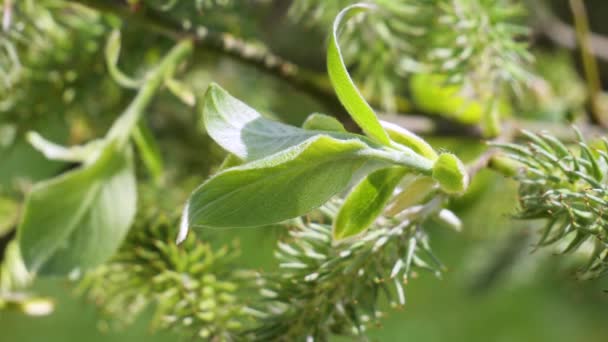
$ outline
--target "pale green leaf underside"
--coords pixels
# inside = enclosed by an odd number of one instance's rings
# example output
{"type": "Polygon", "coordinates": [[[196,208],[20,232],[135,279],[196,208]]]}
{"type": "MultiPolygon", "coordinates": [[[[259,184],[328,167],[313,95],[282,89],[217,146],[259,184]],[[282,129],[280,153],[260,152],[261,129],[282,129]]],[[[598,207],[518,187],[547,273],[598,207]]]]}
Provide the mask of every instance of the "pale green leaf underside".
{"type": "Polygon", "coordinates": [[[30,271],[45,274],[64,275],[74,270],[90,268],[103,262],[112,255],[119,246],[130,226],[134,217],[136,208],[136,186],[131,155],[117,150],[110,144],[97,160],[74,171],[69,172],[55,179],[37,184],[27,198],[22,221],[18,231],[18,239],[24,261],[30,271]]]}
{"type": "Polygon", "coordinates": [[[210,179],[193,192],[188,204],[184,219],[188,226],[211,227],[251,227],[265,225],[279,222],[302,215],[323,204],[331,197],[345,188],[355,171],[370,158],[361,153],[369,147],[359,140],[339,140],[321,135],[267,158],[223,171],[210,179]]]}
{"type": "Polygon", "coordinates": [[[355,4],[347,7],[340,12],[334,21],[327,53],[327,67],[330,80],[339,99],[342,104],[355,121],[369,137],[382,144],[389,146],[391,143],[387,134],[384,130],[372,108],[366,101],[355,85],[349,74],[343,59],[338,42],[338,32],[343,19],[348,15],[352,15],[373,8],[369,5],[363,4],[355,4]]]}
{"type": "Polygon", "coordinates": [[[232,96],[217,84],[211,84],[206,92],[202,109],[202,115],[207,132],[220,146],[236,156],[246,161],[258,160],[299,144],[310,138],[319,134],[328,134],[337,139],[345,139],[362,138],[353,134],[341,132],[334,132],[330,133],[317,130],[306,130],[264,118],[255,110],[232,96]]]}
{"type": "Polygon", "coordinates": [[[404,176],[408,173],[407,169],[399,167],[392,167],[379,170],[373,172],[363,179],[360,183],[356,185],[346,198],[334,222],[333,235],[335,240],[340,240],[360,233],[369,227],[383,211],[391,197],[396,187],[404,176]]]}

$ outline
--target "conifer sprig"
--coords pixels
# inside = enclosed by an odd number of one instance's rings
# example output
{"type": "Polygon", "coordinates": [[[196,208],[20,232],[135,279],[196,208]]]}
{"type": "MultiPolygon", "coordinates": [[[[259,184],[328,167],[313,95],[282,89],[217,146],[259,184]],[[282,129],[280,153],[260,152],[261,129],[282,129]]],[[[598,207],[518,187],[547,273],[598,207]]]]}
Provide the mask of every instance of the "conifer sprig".
{"type": "Polygon", "coordinates": [[[428,217],[436,215],[441,199],[437,198],[423,205],[414,206],[394,218],[384,217],[377,220],[377,224],[355,240],[347,241],[334,245],[332,241],[331,223],[337,212],[338,202],[328,203],[321,210],[324,216],[316,222],[306,222],[302,220],[295,220],[288,240],[280,243],[275,254],[281,270],[273,274],[263,275],[260,279],[262,300],[256,312],[259,318],[257,326],[247,333],[246,337],[259,341],[279,340],[285,341],[305,338],[309,341],[323,341],[333,334],[352,336],[362,336],[370,323],[378,323],[383,314],[380,307],[380,298],[384,296],[394,307],[402,307],[406,302],[404,286],[411,277],[415,277],[419,271],[426,270],[438,276],[444,268],[430,250],[428,237],[422,226],[428,217]]]}
{"type": "Polygon", "coordinates": [[[565,254],[581,250],[586,246],[590,251],[587,264],[581,269],[581,275],[586,278],[608,274],[608,213],[605,209],[608,202],[608,140],[603,138],[601,144],[590,146],[579,131],[577,145],[569,147],[551,135],[544,133],[536,134],[524,131],[527,140],[525,144],[498,144],[510,158],[520,163],[522,167],[516,178],[520,183],[519,196],[520,209],[516,216],[522,219],[544,219],[546,223],[536,247],[542,247],[556,244],[564,246],[561,252],[565,254]]]}

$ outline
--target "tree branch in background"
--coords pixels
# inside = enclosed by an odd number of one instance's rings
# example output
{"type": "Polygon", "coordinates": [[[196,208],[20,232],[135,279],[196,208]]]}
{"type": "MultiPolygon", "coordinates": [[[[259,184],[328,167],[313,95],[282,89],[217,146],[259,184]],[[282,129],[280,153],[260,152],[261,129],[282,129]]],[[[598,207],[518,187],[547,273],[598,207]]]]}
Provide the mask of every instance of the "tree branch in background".
{"type": "Polygon", "coordinates": [[[581,59],[588,88],[590,105],[591,118],[597,123],[604,127],[608,126],[608,120],[605,116],[600,102],[601,94],[601,82],[597,62],[591,51],[589,36],[590,32],[587,12],[584,3],[580,0],[570,0],[569,2],[575,24],[577,40],[580,47],[581,59]]]}
{"type": "MultiPolygon", "coordinates": [[[[563,22],[552,13],[542,1],[534,0],[528,2],[531,7],[533,13],[535,13],[536,26],[537,30],[557,45],[570,49],[577,49],[577,42],[576,31],[569,25],[563,22]]],[[[592,32],[588,33],[589,48],[593,55],[604,61],[608,61],[608,38],[592,32]]]]}
{"type": "MultiPolygon", "coordinates": [[[[358,127],[344,109],[336,96],[326,76],[314,71],[303,68],[273,53],[262,46],[248,42],[229,33],[219,32],[200,26],[184,29],[181,23],[175,22],[163,14],[150,9],[134,10],[124,3],[116,1],[90,0],[71,0],[72,3],[77,3],[104,12],[116,15],[131,23],[145,27],[154,32],[173,40],[188,38],[193,40],[196,49],[202,49],[223,55],[284,81],[296,89],[312,96],[332,114],[342,121],[349,130],[358,131],[358,127]]],[[[383,119],[395,123],[421,135],[466,137],[476,139],[482,139],[481,130],[476,125],[468,125],[414,108],[409,108],[414,114],[393,113],[381,115],[383,119]]],[[[534,131],[546,130],[564,141],[573,141],[574,135],[571,129],[562,125],[540,122],[516,120],[506,124],[519,128],[524,128],[534,131]]],[[[560,22],[538,4],[534,1],[535,10],[543,20],[551,19],[553,24],[557,21],[559,25],[565,26],[570,34],[566,34],[568,47],[575,48],[576,38],[572,29],[560,22]]],[[[597,39],[592,36],[591,43],[594,53],[598,51],[608,60],[608,39],[602,37],[601,49],[597,50],[597,39]],[[605,47],[606,51],[601,50],[605,47]]],[[[595,134],[601,130],[596,126],[576,123],[582,131],[595,134]]],[[[378,107],[374,101],[370,101],[371,107],[378,107]]]]}

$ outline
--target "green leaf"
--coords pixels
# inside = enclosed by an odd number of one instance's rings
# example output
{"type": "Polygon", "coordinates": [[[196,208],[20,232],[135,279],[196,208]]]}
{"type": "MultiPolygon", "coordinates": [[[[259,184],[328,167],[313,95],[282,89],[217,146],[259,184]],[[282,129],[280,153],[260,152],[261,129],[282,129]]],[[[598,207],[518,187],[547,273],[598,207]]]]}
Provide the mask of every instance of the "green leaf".
{"type": "Polygon", "coordinates": [[[154,181],[159,185],[162,181],[164,170],[164,164],[161,152],[156,140],[149,128],[143,121],[140,121],[133,131],[132,136],[144,164],[154,179],[154,181]]]}
{"type": "Polygon", "coordinates": [[[302,125],[302,128],[308,130],[330,131],[337,132],[347,132],[342,123],[335,118],[324,114],[314,113],[309,115],[305,121],[302,125]]]}
{"type": "Polygon", "coordinates": [[[394,167],[375,171],[362,180],[349,194],[339,211],[337,216],[334,222],[333,233],[334,240],[341,240],[360,233],[369,227],[382,212],[392,195],[396,187],[407,173],[407,169],[399,167],[394,167]]]}
{"type": "Polygon", "coordinates": [[[349,74],[343,59],[338,42],[338,31],[343,19],[348,16],[374,8],[366,4],[355,4],[345,8],[339,13],[334,21],[327,53],[327,68],[330,79],[338,98],[347,111],[366,134],[374,140],[382,144],[390,146],[390,140],[387,134],[382,127],[372,108],[366,101],[355,85],[349,74]]]}
{"type": "Polygon", "coordinates": [[[54,143],[46,139],[39,134],[32,131],[33,132],[28,132],[27,137],[28,142],[37,150],[43,154],[48,160],[58,160],[72,162],[84,162],[87,160],[94,160],[102,150],[105,142],[102,139],[94,140],[82,146],[79,145],[70,147],[65,147],[54,143]]]}
{"type": "Polygon", "coordinates": [[[206,92],[202,109],[202,115],[207,132],[220,146],[243,160],[256,160],[273,154],[282,150],[298,144],[318,133],[301,129],[264,118],[256,111],[229,94],[217,84],[211,84],[206,92]]]}
{"type": "Polygon", "coordinates": [[[110,257],[120,245],[134,218],[136,207],[136,186],[132,163],[131,153],[118,150],[111,143],[104,150],[98,159],[75,170],[54,179],[36,184],[27,198],[22,221],[18,229],[18,240],[24,261],[29,271],[44,274],[64,275],[74,270],[90,268],[100,264],[110,257]]]}
{"type": "Polygon", "coordinates": [[[405,185],[400,193],[396,195],[393,201],[387,209],[387,214],[393,216],[398,214],[408,208],[421,202],[438,188],[438,184],[433,178],[426,176],[418,176],[405,185]]]}
{"type": "Polygon", "coordinates": [[[202,109],[202,115],[207,132],[218,144],[231,153],[246,161],[250,161],[260,159],[297,145],[308,139],[319,134],[324,134],[341,139],[351,139],[361,137],[353,134],[336,132],[332,133],[317,131],[307,130],[263,118],[258,112],[232,96],[217,84],[211,84],[206,92],[202,109]]]}
{"type": "Polygon", "coordinates": [[[119,30],[115,30],[111,32],[111,33],[106,44],[105,49],[106,64],[110,75],[118,84],[126,88],[139,88],[143,82],[138,80],[135,80],[126,75],[119,69],[117,65],[120,53],[121,39],[121,35],[119,30]]]}
{"type": "Polygon", "coordinates": [[[434,150],[426,141],[415,134],[404,128],[398,125],[384,121],[380,121],[383,127],[386,131],[391,139],[395,142],[411,149],[415,152],[431,160],[436,160],[438,156],[434,150]]]}
{"type": "Polygon", "coordinates": [[[251,227],[265,225],[279,222],[302,215],[323,204],[332,196],[341,191],[347,186],[354,172],[371,158],[363,153],[369,147],[359,140],[337,140],[330,137],[321,135],[267,158],[225,170],[212,177],[193,192],[184,211],[180,237],[185,237],[188,227],[251,227]]]}

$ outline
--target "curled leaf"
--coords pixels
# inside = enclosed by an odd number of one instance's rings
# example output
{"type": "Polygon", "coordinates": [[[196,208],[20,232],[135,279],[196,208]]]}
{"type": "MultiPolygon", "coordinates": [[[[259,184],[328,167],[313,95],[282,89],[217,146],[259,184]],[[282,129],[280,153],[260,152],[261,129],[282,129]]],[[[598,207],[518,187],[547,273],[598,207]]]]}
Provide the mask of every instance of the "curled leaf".
{"type": "Polygon", "coordinates": [[[379,143],[386,145],[390,145],[390,140],[387,134],[384,130],[372,108],[366,101],[355,85],[349,74],[338,43],[338,32],[343,21],[349,16],[368,10],[373,9],[373,6],[366,4],[356,4],[344,8],[337,16],[333,24],[330,40],[327,51],[327,68],[330,80],[340,101],[354,120],[368,136],[379,143]]]}

